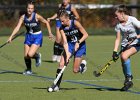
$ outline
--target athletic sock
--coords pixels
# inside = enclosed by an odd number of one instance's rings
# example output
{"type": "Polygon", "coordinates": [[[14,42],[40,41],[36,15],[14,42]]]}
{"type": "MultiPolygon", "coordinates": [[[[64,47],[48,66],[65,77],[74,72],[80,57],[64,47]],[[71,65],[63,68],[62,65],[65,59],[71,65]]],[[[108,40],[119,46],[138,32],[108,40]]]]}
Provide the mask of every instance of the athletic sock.
{"type": "Polygon", "coordinates": [[[59,44],[56,42],[54,42],[54,46],[53,51],[54,49],[54,55],[58,55],[58,50],[59,44]]]}
{"type": "Polygon", "coordinates": [[[31,59],[24,58],[27,69],[27,70],[31,70],[31,59]]]}
{"type": "Polygon", "coordinates": [[[131,70],[131,66],[130,59],[126,60],[123,64],[123,71],[125,76],[129,75],[130,77],[132,75],[131,70]]]}
{"type": "Polygon", "coordinates": [[[38,57],[38,53],[35,53],[33,57],[33,59],[36,59],[38,57]]]}
{"type": "Polygon", "coordinates": [[[59,43],[58,50],[58,54],[56,54],[60,56],[62,53],[64,49],[62,45],[60,44],[59,43]]]}
{"type": "MultiPolygon", "coordinates": [[[[58,81],[56,85],[59,87],[63,76],[63,72],[62,74],[58,81]]],[[[62,69],[57,69],[56,78],[60,72],[62,69]]]]}

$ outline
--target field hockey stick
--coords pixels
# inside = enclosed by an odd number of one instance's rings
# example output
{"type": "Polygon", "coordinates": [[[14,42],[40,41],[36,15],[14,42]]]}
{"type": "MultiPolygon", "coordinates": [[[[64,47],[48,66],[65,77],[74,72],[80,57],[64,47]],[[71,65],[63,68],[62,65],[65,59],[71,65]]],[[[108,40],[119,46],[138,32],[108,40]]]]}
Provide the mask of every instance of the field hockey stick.
{"type": "MultiPolygon", "coordinates": [[[[53,91],[53,87],[55,87],[58,82],[59,79],[61,78],[62,74],[67,66],[69,62],[70,61],[66,62],[64,65],[64,66],[59,73],[54,81],[52,86],[48,88],[48,92],[52,92],[53,91]]],[[[69,58],[69,60],[71,59],[75,52],[73,52],[69,58]]]]}
{"type": "Polygon", "coordinates": [[[69,58],[68,62],[65,63],[64,66],[57,76],[53,83],[53,85],[56,85],[61,76],[68,64],[70,59],[71,59],[75,52],[73,52],[69,58]]]}
{"type": "MultiPolygon", "coordinates": [[[[12,38],[12,41],[18,37],[19,36],[23,34],[24,32],[24,31],[16,35],[12,38]]],[[[0,46],[0,48],[4,47],[5,45],[9,43],[8,41],[6,42],[0,46]]]]}
{"type": "MultiPolygon", "coordinates": [[[[117,59],[115,61],[112,59],[108,61],[102,68],[100,71],[97,72],[97,71],[94,71],[93,74],[94,74],[94,76],[98,77],[101,75],[106,71],[108,67],[110,66],[113,62],[116,62],[118,59],[117,59]]],[[[128,48],[130,45],[136,38],[132,39],[124,48],[120,50],[120,52],[118,53],[118,56],[120,55],[125,49],[128,48]]],[[[119,57],[118,57],[119,58],[119,57]]]]}

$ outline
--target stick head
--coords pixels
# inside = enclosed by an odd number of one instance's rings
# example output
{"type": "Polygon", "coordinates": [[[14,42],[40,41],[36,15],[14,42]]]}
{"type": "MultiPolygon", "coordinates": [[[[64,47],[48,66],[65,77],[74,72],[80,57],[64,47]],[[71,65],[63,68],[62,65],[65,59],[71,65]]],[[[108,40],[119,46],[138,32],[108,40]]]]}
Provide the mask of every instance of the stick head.
{"type": "Polygon", "coordinates": [[[96,71],[94,71],[93,74],[95,77],[99,77],[101,74],[96,71]]]}

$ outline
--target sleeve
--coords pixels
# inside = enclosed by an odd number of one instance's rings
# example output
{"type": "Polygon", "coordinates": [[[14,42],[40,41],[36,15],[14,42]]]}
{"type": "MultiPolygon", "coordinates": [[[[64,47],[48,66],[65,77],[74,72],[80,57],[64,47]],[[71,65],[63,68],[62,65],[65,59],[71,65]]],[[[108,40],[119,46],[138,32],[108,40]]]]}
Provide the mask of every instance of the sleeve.
{"type": "Polygon", "coordinates": [[[120,32],[119,24],[118,23],[115,27],[115,31],[118,32],[120,32]]]}
{"type": "Polygon", "coordinates": [[[133,16],[132,21],[133,25],[138,28],[140,28],[140,21],[138,20],[134,17],[133,16]]]}

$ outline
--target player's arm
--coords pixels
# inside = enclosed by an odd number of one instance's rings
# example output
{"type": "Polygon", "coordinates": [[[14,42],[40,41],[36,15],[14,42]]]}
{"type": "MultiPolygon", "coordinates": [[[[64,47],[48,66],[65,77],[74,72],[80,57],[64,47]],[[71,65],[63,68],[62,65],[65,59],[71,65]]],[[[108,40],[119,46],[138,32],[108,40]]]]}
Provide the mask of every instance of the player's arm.
{"type": "MultiPolygon", "coordinates": [[[[56,19],[58,16],[56,12],[52,17],[47,18],[48,22],[50,22],[52,20],[56,19]]],[[[61,5],[60,3],[58,6],[58,10],[61,6],[61,5]]]]}
{"type": "Polygon", "coordinates": [[[72,11],[74,15],[76,20],[79,20],[80,18],[78,13],[76,9],[76,7],[75,9],[72,5],[71,10],[72,11]]]}
{"type": "Polygon", "coordinates": [[[22,15],[19,20],[17,25],[14,29],[12,33],[7,41],[7,42],[11,42],[14,35],[15,36],[16,35],[20,28],[22,24],[24,19],[24,15],[22,15]]]}
{"type": "Polygon", "coordinates": [[[50,21],[56,19],[58,15],[57,14],[56,12],[52,17],[47,18],[47,19],[50,23],[50,21]]]}
{"type": "Polygon", "coordinates": [[[81,43],[87,39],[88,35],[88,34],[81,24],[77,21],[75,19],[74,25],[75,23],[75,25],[83,35],[81,39],[80,38],[79,43],[81,43]]]}
{"type": "Polygon", "coordinates": [[[70,54],[68,48],[68,44],[66,36],[63,30],[60,28],[60,32],[63,40],[63,45],[66,55],[67,59],[67,63],[70,56],[70,54]]]}
{"type": "Polygon", "coordinates": [[[53,38],[53,36],[50,26],[49,22],[40,15],[38,13],[36,16],[38,21],[39,21],[45,24],[48,30],[49,34],[49,38],[53,38]]]}
{"type": "Polygon", "coordinates": [[[60,28],[60,32],[63,40],[63,44],[66,54],[68,53],[68,45],[66,36],[63,30],[60,28]]]}
{"type": "Polygon", "coordinates": [[[117,52],[118,50],[121,38],[121,33],[119,32],[117,32],[115,42],[114,46],[114,50],[112,50],[117,52]]]}
{"type": "Polygon", "coordinates": [[[112,58],[115,62],[119,57],[119,56],[117,52],[119,47],[121,36],[120,32],[118,31],[116,35],[116,40],[115,41],[114,48],[112,56],[112,58]]]}

